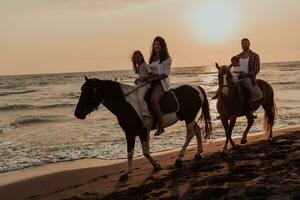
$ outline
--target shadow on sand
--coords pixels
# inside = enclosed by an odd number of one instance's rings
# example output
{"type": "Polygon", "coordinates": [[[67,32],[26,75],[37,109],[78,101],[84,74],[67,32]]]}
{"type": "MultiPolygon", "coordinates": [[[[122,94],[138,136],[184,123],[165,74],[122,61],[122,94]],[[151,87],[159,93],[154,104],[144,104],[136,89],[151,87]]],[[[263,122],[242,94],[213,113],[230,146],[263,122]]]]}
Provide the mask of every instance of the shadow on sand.
{"type": "Polygon", "coordinates": [[[261,141],[240,147],[235,150],[231,150],[226,158],[222,158],[219,152],[205,157],[200,161],[196,161],[192,160],[183,162],[183,166],[179,168],[172,167],[166,169],[167,173],[161,174],[152,173],[136,187],[131,187],[120,192],[118,188],[122,187],[126,182],[122,183],[118,182],[113,193],[103,197],[96,193],[76,196],[76,199],[124,199],[128,200],[139,199],[280,199],[283,197],[287,199],[295,199],[300,198],[300,132],[293,132],[288,134],[275,137],[273,144],[269,145],[265,141],[261,141]]]}

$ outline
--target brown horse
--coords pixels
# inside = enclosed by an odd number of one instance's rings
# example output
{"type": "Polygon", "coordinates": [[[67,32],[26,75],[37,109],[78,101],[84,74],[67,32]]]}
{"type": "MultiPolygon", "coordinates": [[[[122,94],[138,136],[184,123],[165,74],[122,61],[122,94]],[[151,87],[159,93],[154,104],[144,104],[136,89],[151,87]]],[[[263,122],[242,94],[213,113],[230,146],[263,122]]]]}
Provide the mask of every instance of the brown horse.
{"type": "MultiPolygon", "coordinates": [[[[233,148],[235,148],[235,144],[231,137],[232,131],[234,126],[236,122],[237,117],[246,116],[248,124],[244,132],[241,140],[241,144],[247,143],[247,135],[250,129],[254,122],[254,118],[246,108],[243,97],[241,97],[238,87],[233,81],[232,75],[230,71],[230,67],[224,66],[220,67],[216,62],[216,67],[218,70],[218,79],[219,85],[217,105],[217,110],[220,115],[220,118],[224,128],[226,136],[225,144],[222,153],[226,153],[228,141],[230,142],[233,148]]],[[[251,113],[255,112],[261,105],[265,111],[264,122],[264,131],[267,136],[268,134],[268,141],[271,142],[272,140],[272,128],[274,124],[274,120],[275,116],[276,108],[274,101],[274,93],[272,88],[270,84],[263,80],[257,79],[256,82],[257,85],[260,89],[264,97],[256,101],[252,102],[251,109],[251,113]]]]}

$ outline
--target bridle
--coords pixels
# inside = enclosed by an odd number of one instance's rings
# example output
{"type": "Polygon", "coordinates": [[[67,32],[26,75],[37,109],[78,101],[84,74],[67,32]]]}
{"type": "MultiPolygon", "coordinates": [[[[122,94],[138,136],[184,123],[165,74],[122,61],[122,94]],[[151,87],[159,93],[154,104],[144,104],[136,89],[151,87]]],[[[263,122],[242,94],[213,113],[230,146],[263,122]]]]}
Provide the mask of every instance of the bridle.
{"type": "Polygon", "coordinates": [[[223,85],[220,86],[220,88],[226,87],[227,88],[231,88],[228,84],[227,80],[227,76],[228,76],[226,72],[223,76],[222,74],[223,81],[223,85]]]}
{"type": "Polygon", "coordinates": [[[220,74],[220,76],[221,76],[223,80],[223,84],[218,88],[220,88],[220,92],[226,96],[230,96],[230,91],[232,88],[232,84],[231,86],[229,82],[229,85],[227,80],[228,76],[228,73],[231,73],[226,71],[224,74],[220,74]],[[222,89],[224,88],[225,90],[222,89]]]}
{"type": "Polygon", "coordinates": [[[223,81],[223,85],[221,85],[221,88],[225,87],[229,88],[228,84],[227,83],[227,74],[223,74],[225,75],[222,75],[223,81]]]}

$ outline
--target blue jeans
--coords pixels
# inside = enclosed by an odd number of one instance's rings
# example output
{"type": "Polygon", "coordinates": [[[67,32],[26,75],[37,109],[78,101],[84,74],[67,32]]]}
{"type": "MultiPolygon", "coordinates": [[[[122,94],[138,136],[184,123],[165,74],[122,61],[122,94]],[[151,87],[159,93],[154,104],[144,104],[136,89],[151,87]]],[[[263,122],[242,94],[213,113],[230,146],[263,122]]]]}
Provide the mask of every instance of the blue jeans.
{"type": "Polygon", "coordinates": [[[250,79],[251,78],[247,78],[243,79],[239,82],[241,87],[241,88],[246,90],[251,91],[252,83],[250,79]]]}
{"type": "Polygon", "coordinates": [[[242,90],[242,94],[243,92],[245,96],[245,105],[246,111],[250,112],[251,108],[251,91],[252,83],[250,79],[251,78],[245,78],[240,81],[240,86],[242,90]]]}

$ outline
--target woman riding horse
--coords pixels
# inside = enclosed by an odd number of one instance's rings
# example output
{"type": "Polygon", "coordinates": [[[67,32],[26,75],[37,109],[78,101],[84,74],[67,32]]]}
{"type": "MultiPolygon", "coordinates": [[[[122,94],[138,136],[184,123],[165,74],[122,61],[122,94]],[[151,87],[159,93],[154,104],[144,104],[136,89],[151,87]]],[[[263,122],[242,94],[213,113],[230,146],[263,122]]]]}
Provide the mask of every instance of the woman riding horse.
{"type": "Polygon", "coordinates": [[[152,72],[156,75],[147,82],[151,82],[152,90],[151,98],[150,98],[153,109],[155,114],[158,121],[158,127],[156,132],[155,135],[159,135],[163,133],[164,132],[163,123],[163,116],[159,103],[162,98],[164,95],[164,93],[170,90],[170,83],[169,78],[172,59],[169,55],[167,47],[165,40],[162,37],[158,36],[154,39],[152,46],[151,54],[149,62],[152,72]]]}

